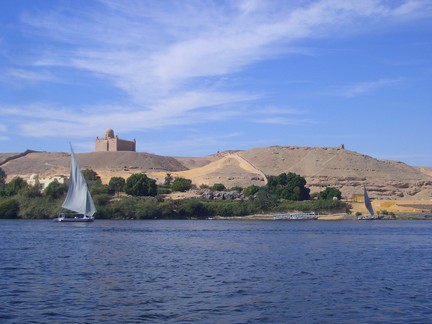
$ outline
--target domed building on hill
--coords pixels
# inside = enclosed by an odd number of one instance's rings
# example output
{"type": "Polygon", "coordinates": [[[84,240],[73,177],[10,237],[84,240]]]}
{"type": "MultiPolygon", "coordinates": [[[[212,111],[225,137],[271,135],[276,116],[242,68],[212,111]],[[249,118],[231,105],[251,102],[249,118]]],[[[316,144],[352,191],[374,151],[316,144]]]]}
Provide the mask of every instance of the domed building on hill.
{"type": "Polygon", "coordinates": [[[95,147],[97,152],[118,151],[131,151],[136,152],[136,140],[131,141],[129,140],[119,139],[117,135],[116,137],[112,129],[108,129],[105,133],[105,135],[103,139],[96,138],[96,143],[95,147]]]}

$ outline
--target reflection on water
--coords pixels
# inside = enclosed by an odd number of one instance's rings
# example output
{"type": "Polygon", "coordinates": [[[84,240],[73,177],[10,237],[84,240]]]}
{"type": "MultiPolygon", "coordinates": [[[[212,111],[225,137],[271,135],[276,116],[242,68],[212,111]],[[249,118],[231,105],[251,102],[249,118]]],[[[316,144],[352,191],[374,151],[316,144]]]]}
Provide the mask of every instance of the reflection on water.
{"type": "Polygon", "coordinates": [[[431,294],[432,288],[432,222],[421,221],[369,222],[333,222],[161,221],[99,221],[89,224],[66,224],[43,221],[8,221],[0,221],[0,321],[8,323],[39,322],[140,322],[146,320],[156,322],[217,322],[221,323],[274,322],[310,323],[319,322],[424,322],[432,320],[431,294]]]}

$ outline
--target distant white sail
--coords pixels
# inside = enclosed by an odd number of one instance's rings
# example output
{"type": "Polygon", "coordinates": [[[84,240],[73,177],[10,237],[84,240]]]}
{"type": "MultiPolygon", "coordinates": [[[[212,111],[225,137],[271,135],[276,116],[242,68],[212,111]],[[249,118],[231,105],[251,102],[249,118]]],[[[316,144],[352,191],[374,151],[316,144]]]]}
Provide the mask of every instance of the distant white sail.
{"type": "Polygon", "coordinates": [[[366,187],[364,184],[364,199],[365,205],[371,216],[374,216],[374,210],[372,206],[371,202],[366,189],[366,187]]]}
{"type": "Polygon", "coordinates": [[[62,205],[63,208],[76,212],[76,213],[84,215],[84,217],[92,217],[96,210],[94,203],[90,194],[88,190],[87,184],[81,172],[71,145],[71,164],[70,179],[68,191],[66,198],[62,205]]]}

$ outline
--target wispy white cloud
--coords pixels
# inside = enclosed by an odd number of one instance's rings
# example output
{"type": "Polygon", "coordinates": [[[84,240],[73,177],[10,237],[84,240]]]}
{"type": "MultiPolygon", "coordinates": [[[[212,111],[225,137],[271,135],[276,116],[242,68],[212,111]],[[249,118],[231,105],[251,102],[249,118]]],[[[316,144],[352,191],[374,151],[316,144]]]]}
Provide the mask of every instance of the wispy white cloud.
{"type": "Polygon", "coordinates": [[[381,79],[373,81],[363,82],[346,86],[336,88],[338,89],[333,92],[337,95],[351,98],[367,94],[382,88],[393,87],[402,83],[402,79],[400,77],[395,79],[381,79]]]}
{"type": "Polygon", "coordinates": [[[257,123],[267,124],[280,125],[299,125],[312,124],[316,124],[317,122],[310,119],[306,119],[277,117],[267,117],[265,118],[253,120],[257,123]]]}
{"type": "Polygon", "coordinates": [[[34,83],[39,82],[60,82],[60,79],[54,75],[54,74],[49,71],[34,71],[22,69],[8,69],[10,70],[6,71],[6,77],[11,78],[21,82],[30,82],[34,83]]]}
{"type": "Polygon", "coordinates": [[[171,140],[162,144],[156,144],[147,140],[140,141],[139,146],[146,150],[148,152],[164,151],[174,155],[177,154],[181,155],[181,153],[187,151],[199,155],[205,154],[209,152],[209,150],[214,149],[214,153],[222,149],[231,147],[233,141],[237,140],[241,137],[241,133],[231,132],[224,134],[207,134],[205,135],[193,133],[187,134],[184,138],[174,139],[171,140]]]}
{"type": "Polygon", "coordinates": [[[315,124],[318,123],[314,120],[303,116],[308,115],[304,109],[290,108],[284,108],[286,109],[275,107],[269,106],[266,107],[250,111],[249,116],[249,120],[255,123],[263,124],[280,125],[296,125],[315,124]]]}
{"type": "Polygon", "coordinates": [[[174,2],[170,13],[166,13],[156,4],[146,2],[142,3],[134,1],[120,5],[110,1],[102,1],[102,7],[94,8],[85,15],[61,16],[52,13],[37,17],[26,17],[29,24],[65,43],[72,43],[77,50],[64,52],[58,48],[37,61],[41,64],[55,64],[84,69],[112,77],[118,85],[135,98],[148,97],[150,92],[145,89],[171,91],[175,89],[182,90],[185,84],[197,78],[211,78],[236,72],[248,65],[280,52],[280,42],[292,42],[299,38],[326,36],[335,29],[355,24],[358,19],[369,18],[373,19],[411,15],[425,8],[425,2],[418,3],[404,2],[399,6],[386,5],[387,2],[370,0],[362,1],[317,1],[295,8],[288,5],[260,6],[261,12],[252,9],[258,6],[254,1],[228,2],[218,6],[214,4],[209,8],[207,2],[194,1],[185,7],[174,2]]]}
{"type": "MultiPolygon", "coordinates": [[[[217,118],[205,113],[220,110],[219,117],[239,114],[236,104],[254,101],[265,94],[246,93],[233,86],[228,77],[257,62],[296,51],[298,40],[322,37],[337,37],[336,30],[345,33],[364,25],[383,24],[387,20],[404,20],[430,13],[432,5],[429,1],[411,0],[392,2],[383,0],[343,1],[334,0],[270,2],[249,0],[220,2],[206,1],[126,1],[102,0],[98,2],[87,2],[85,8],[67,7],[23,16],[23,23],[27,26],[26,35],[42,40],[46,38],[53,41],[48,48],[34,48],[35,58],[27,65],[36,66],[45,72],[37,74],[24,66],[10,71],[17,78],[38,81],[56,81],[49,69],[55,67],[87,72],[108,82],[125,93],[129,101],[115,103],[100,115],[100,107],[88,105],[79,108],[35,107],[3,111],[10,115],[30,117],[20,122],[22,131],[29,136],[49,136],[60,133],[66,136],[76,136],[78,127],[81,135],[94,135],[95,128],[101,131],[108,125],[120,131],[130,131],[190,123],[217,118]],[[236,107],[229,113],[229,106],[236,107]],[[43,114],[44,119],[37,117],[43,114]]],[[[383,79],[350,86],[344,89],[345,96],[351,97],[398,83],[400,80],[383,79]]],[[[267,111],[267,117],[261,118],[259,122],[285,124],[311,122],[306,119],[297,119],[267,111]]]]}
{"type": "Polygon", "coordinates": [[[1,133],[5,133],[7,131],[7,127],[4,125],[0,124],[0,141],[6,141],[10,138],[9,137],[1,133]]]}
{"type": "Polygon", "coordinates": [[[60,136],[71,137],[85,137],[94,136],[95,132],[102,134],[108,125],[120,132],[128,133],[134,130],[159,129],[170,126],[194,124],[195,123],[221,120],[247,114],[245,110],[230,109],[233,103],[251,100],[255,96],[250,94],[203,92],[188,92],[173,98],[168,98],[150,106],[146,109],[139,109],[135,105],[129,106],[120,105],[80,107],[80,109],[43,104],[34,104],[17,107],[5,106],[0,106],[0,115],[18,120],[20,133],[25,136],[38,137],[60,136]],[[206,99],[211,96],[213,100],[210,102],[206,99]],[[79,134],[76,129],[80,129],[79,134]]]}
{"type": "Polygon", "coordinates": [[[263,108],[256,109],[255,113],[261,115],[302,115],[306,114],[304,109],[292,108],[284,108],[272,106],[267,106],[263,108]]]}

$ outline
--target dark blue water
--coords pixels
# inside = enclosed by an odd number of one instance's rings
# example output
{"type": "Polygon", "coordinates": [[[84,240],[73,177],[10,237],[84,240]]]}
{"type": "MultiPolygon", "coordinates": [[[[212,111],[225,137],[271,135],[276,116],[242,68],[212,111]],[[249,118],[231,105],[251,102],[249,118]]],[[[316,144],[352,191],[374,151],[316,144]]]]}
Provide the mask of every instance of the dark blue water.
{"type": "Polygon", "coordinates": [[[424,221],[329,222],[317,221],[308,222],[188,221],[97,221],[91,224],[65,224],[46,221],[0,221],[0,323],[83,323],[106,322],[121,323],[158,322],[227,323],[381,323],[432,322],[432,222],[424,221]]]}

